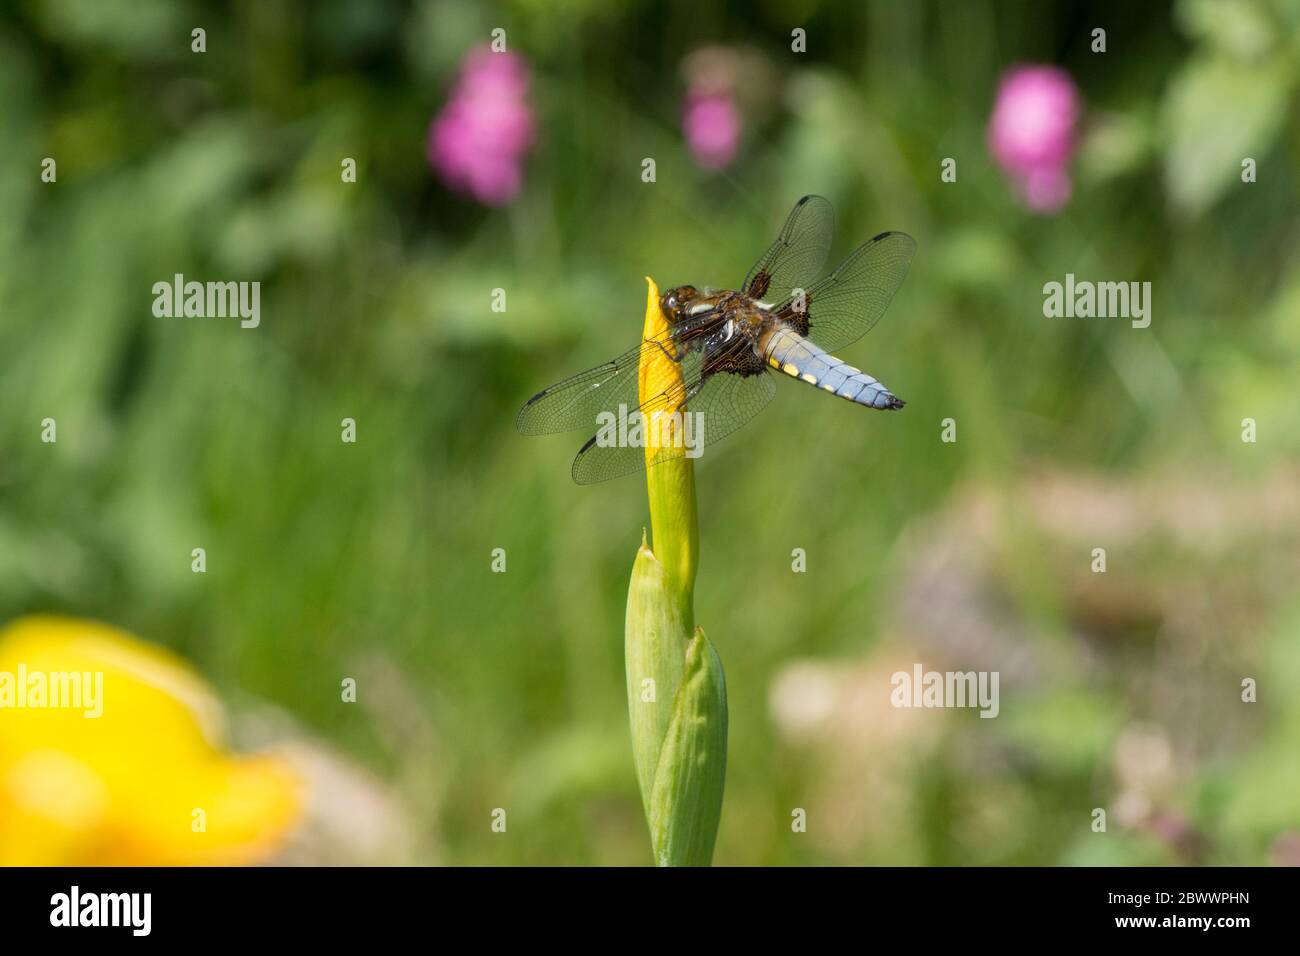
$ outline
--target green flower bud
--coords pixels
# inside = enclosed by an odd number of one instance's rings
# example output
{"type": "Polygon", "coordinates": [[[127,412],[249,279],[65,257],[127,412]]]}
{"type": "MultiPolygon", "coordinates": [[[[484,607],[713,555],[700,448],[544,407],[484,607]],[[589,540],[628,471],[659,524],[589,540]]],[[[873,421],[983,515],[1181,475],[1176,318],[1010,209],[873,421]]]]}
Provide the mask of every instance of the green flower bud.
{"type": "MultiPolygon", "coordinates": [[[[625,657],[630,722],[635,765],[657,865],[710,865],[720,815],[725,776],[727,720],[725,681],[720,660],[702,630],[694,627],[693,590],[698,552],[698,527],[692,459],[681,457],[655,464],[647,473],[654,550],[643,540],[635,560],[629,591],[625,629],[625,657]]],[[[681,373],[680,366],[656,350],[649,350],[640,370],[641,395],[658,394],[681,373]]],[[[644,336],[650,339],[667,329],[654,280],[646,279],[649,286],[644,336]]],[[[658,449],[647,447],[648,462],[658,449]]]]}

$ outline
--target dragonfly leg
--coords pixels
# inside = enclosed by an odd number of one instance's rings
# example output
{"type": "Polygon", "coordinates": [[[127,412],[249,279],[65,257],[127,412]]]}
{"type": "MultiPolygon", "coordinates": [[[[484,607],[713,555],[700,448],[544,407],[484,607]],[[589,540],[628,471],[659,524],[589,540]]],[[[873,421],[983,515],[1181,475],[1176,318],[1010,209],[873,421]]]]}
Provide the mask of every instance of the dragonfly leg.
{"type": "Polygon", "coordinates": [[[682,350],[682,354],[678,355],[674,355],[665,347],[664,343],[657,340],[646,340],[653,342],[668,359],[679,364],[683,359],[685,355],[685,350],[682,350]]]}

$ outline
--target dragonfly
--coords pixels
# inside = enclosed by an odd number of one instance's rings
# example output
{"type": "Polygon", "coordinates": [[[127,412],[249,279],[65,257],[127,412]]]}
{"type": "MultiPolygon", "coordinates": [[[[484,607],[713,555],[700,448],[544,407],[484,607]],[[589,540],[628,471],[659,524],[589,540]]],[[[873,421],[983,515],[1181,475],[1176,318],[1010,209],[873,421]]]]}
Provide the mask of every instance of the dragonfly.
{"type": "Polygon", "coordinates": [[[833,271],[819,279],[832,243],[833,208],[826,198],[810,194],[798,200],[777,237],[750,270],[739,291],[677,286],[662,294],[659,304],[668,323],[665,331],[609,361],[557,383],[533,395],[517,414],[517,429],[525,435],[544,435],[595,427],[598,431],[579,450],[570,471],[577,484],[589,484],[621,476],[685,455],[695,457],[707,446],[727,436],[755,417],[775,395],[778,372],[871,410],[900,410],[905,403],[877,379],[832,354],[859,340],[880,320],[903,281],[916,250],[915,239],[899,231],[884,231],[851,252],[833,271]],[[649,349],[680,365],[681,376],[646,397],[639,394],[638,368],[649,349]],[[647,461],[643,429],[606,427],[629,414],[643,424],[659,419],[680,422],[680,440],[658,446],[647,461]],[[693,437],[691,423],[700,423],[693,437]]]}

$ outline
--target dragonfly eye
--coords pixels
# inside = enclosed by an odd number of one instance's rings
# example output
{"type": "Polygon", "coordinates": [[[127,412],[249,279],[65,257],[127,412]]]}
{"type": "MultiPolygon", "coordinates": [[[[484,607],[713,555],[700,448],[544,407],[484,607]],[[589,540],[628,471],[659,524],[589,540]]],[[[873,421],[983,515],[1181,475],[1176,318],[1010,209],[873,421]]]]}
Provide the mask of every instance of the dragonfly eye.
{"type": "Polygon", "coordinates": [[[663,304],[666,311],[672,312],[682,307],[696,295],[696,289],[692,286],[681,286],[669,290],[663,297],[663,304]]]}

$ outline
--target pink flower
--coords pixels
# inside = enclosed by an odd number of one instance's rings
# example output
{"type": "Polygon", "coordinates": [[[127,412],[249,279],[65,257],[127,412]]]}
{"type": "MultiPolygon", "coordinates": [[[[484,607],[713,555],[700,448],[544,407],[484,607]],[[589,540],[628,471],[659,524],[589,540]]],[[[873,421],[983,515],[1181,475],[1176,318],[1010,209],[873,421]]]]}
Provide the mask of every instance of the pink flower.
{"type": "Polygon", "coordinates": [[[484,46],[469,52],[449,101],[430,126],[427,151],[430,164],[451,188],[471,195],[485,205],[501,206],[516,198],[523,184],[523,158],[535,139],[535,121],[527,100],[529,85],[528,67],[521,57],[511,52],[494,53],[484,46]]]}
{"type": "Polygon", "coordinates": [[[689,147],[698,164],[707,169],[720,170],[730,165],[738,153],[742,129],[742,121],[735,100],[729,93],[719,92],[710,93],[690,92],[687,96],[683,111],[683,130],[689,147]]]}
{"type": "Polygon", "coordinates": [[[1082,109],[1077,89],[1068,73],[1054,65],[1016,67],[1003,75],[988,129],[988,148],[1004,171],[1016,184],[1022,199],[1029,208],[1039,212],[1055,212],[1064,206],[1072,193],[1068,167],[1076,145],[1076,127],[1082,109]]]}

